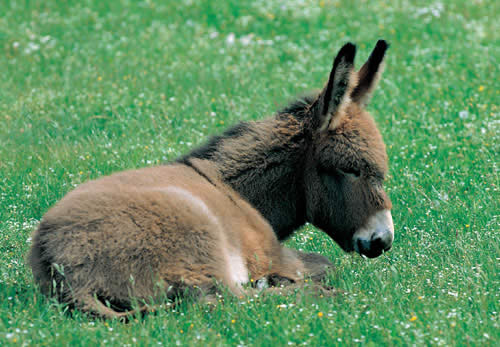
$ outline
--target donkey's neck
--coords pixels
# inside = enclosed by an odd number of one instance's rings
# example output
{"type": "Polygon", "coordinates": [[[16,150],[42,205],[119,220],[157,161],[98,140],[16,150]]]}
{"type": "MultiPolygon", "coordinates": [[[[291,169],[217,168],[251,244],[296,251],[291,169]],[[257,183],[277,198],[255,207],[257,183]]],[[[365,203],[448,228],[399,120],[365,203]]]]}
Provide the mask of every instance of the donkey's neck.
{"type": "Polygon", "coordinates": [[[302,181],[305,141],[304,131],[301,122],[291,115],[278,115],[277,117],[254,123],[240,123],[219,136],[214,137],[204,146],[196,149],[178,161],[188,163],[190,158],[206,159],[212,161],[217,167],[223,181],[235,190],[255,207],[269,222],[280,240],[287,238],[295,230],[305,222],[305,211],[302,181]]]}

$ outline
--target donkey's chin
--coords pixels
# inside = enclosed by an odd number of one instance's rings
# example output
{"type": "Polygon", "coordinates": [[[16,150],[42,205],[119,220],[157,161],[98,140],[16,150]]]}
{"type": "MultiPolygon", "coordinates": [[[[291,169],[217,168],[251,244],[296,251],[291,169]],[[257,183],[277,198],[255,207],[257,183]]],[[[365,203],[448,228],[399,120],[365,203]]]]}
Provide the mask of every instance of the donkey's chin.
{"type": "Polygon", "coordinates": [[[392,217],[390,210],[383,210],[377,212],[369,218],[365,226],[355,232],[352,239],[352,244],[353,250],[362,255],[372,259],[391,249],[394,238],[394,229],[392,217]]]}

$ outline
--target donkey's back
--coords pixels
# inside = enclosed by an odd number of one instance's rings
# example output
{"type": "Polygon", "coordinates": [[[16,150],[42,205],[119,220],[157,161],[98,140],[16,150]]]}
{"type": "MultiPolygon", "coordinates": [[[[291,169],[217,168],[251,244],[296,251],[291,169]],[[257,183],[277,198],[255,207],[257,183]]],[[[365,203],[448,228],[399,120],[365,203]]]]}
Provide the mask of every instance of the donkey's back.
{"type": "Polygon", "coordinates": [[[116,313],[103,305],[105,299],[115,307],[129,308],[132,298],[148,301],[160,297],[178,295],[180,290],[196,287],[209,292],[215,284],[215,280],[220,281],[238,295],[241,285],[249,280],[249,275],[258,278],[274,273],[297,280],[300,275],[300,261],[281,247],[269,224],[247,203],[218,179],[216,170],[208,164],[199,161],[199,168],[179,164],[120,173],[83,184],[65,197],[45,215],[33,237],[33,245],[29,258],[35,278],[45,293],[57,295],[61,300],[72,303],[83,309],[112,316],[116,313]]]}

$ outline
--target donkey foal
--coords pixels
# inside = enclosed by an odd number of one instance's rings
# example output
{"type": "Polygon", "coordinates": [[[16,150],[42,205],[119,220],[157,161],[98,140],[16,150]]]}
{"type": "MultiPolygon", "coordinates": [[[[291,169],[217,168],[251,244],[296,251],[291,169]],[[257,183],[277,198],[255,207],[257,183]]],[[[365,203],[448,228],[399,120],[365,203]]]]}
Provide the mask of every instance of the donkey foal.
{"type": "Polygon", "coordinates": [[[390,211],[391,203],[382,187],[387,168],[385,146],[372,118],[364,108],[378,80],[387,44],[380,40],[367,61],[357,73],[353,68],[355,45],[348,43],[337,53],[327,85],[317,95],[299,100],[269,119],[251,123],[240,123],[169,165],[122,172],[80,185],[45,214],[33,237],[29,260],[35,279],[45,294],[52,295],[83,310],[107,317],[121,317],[128,313],[134,299],[148,303],[164,297],[174,298],[188,288],[197,288],[206,293],[212,291],[216,282],[224,284],[235,295],[245,294],[242,285],[253,279],[267,278],[271,282],[301,284],[305,277],[321,280],[331,263],[324,257],[285,248],[279,243],[308,221],[327,233],[346,251],[355,251],[369,257],[378,256],[391,247],[394,233],[390,211]]]}

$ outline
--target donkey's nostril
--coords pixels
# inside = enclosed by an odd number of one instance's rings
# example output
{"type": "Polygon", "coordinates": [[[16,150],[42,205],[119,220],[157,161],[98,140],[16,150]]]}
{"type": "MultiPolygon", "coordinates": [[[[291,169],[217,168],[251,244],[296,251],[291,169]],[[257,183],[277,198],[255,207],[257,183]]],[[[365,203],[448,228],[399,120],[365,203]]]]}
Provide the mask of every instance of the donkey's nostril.
{"type": "Polygon", "coordinates": [[[366,254],[370,253],[370,252],[372,248],[372,242],[368,240],[364,239],[359,239],[356,241],[357,245],[357,249],[358,253],[366,255],[366,254]]]}
{"type": "Polygon", "coordinates": [[[373,241],[363,240],[359,240],[357,241],[359,253],[367,257],[372,258],[376,257],[382,254],[383,250],[380,246],[377,241],[373,241]]]}
{"type": "Polygon", "coordinates": [[[383,244],[385,243],[381,237],[376,237],[372,239],[370,246],[370,248],[379,249],[383,249],[387,246],[383,244]]]}

